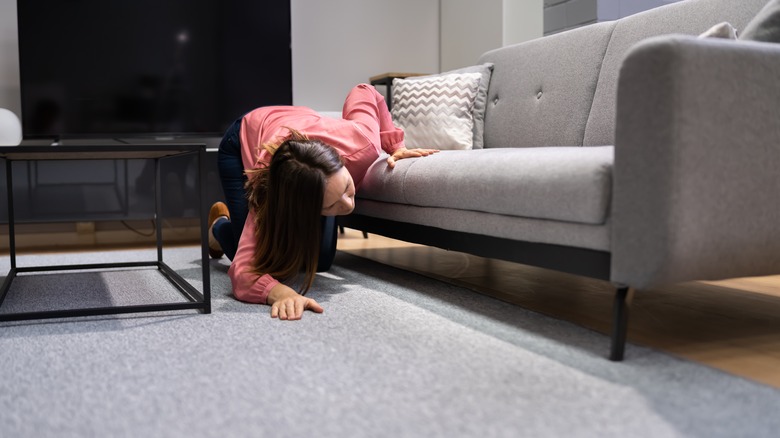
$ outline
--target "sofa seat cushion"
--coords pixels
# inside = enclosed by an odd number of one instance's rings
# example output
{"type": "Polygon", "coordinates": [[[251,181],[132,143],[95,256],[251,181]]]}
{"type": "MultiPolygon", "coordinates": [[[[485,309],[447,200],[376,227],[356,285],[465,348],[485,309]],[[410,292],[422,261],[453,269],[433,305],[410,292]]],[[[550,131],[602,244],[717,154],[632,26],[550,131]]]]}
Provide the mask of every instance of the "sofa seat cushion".
{"type": "Polygon", "coordinates": [[[429,157],[399,160],[392,170],[385,163],[386,156],[380,157],[369,169],[357,194],[358,200],[365,199],[400,204],[482,212],[527,218],[544,219],[589,224],[603,224],[607,220],[611,194],[611,174],[613,159],[613,146],[595,147],[548,147],[442,151],[429,157]]]}

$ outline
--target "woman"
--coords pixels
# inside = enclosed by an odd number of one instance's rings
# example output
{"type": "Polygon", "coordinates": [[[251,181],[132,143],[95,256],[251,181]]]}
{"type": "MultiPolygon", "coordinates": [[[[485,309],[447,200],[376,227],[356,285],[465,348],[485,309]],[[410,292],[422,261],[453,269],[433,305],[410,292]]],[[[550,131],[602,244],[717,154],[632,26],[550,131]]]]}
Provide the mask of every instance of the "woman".
{"type": "Polygon", "coordinates": [[[247,113],[228,129],[219,147],[218,164],[227,205],[215,202],[209,214],[209,247],[212,257],[221,257],[222,252],[233,261],[228,272],[232,282],[234,297],[245,302],[271,304],[271,317],[287,320],[300,319],[305,309],[322,313],[322,307],[314,300],[303,296],[311,286],[316,272],[329,269],[335,254],[337,233],[335,216],[348,214],[354,209],[354,196],[367,170],[383,150],[389,154],[387,162],[392,169],[398,159],[425,156],[438,151],[431,149],[405,149],[403,131],[394,126],[383,96],[370,85],[360,84],[352,89],[345,100],[341,119],[324,117],[309,108],[289,106],[262,107],[247,113]],[[299,293],[280,282],[294,278],[304,272],[304,281],[299,293]]]}

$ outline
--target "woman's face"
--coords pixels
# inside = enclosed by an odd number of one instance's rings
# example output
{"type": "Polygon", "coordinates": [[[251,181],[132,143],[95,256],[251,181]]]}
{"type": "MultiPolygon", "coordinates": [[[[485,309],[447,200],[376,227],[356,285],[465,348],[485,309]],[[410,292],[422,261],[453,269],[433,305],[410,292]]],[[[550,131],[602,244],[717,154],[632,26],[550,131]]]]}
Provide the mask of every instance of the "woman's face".
{"type": "Polygon", "coordinates": [[[345,166],[330,177],[327,181],[324,192],[322,216],[331,216],[346,215],[352,212],[354,208],[355,202],[354,198],[355,194],[355,189],[353,180],[345,166]]]}

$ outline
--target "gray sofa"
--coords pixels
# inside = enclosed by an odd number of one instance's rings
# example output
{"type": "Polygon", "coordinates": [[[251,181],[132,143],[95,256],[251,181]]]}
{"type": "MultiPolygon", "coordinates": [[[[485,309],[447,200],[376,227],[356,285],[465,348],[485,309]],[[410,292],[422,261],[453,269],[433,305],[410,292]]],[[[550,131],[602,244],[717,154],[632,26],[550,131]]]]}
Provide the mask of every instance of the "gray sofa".
{"type": "Polygon", "coordinates": [[[671,283],[780,273],[780,198],[780,44],[695,37],[723,20],[742,30],[767,0],[686,0],[615,21],[599,23],[484,53],[479,62],[494,63],[485,116],[483,149],[447,151],[422,159],[402,160],[390,171],[381,157],[370,169],[360,190],[354,214],[341,218],[341,225],[402,240],[537,266],[610,281],[616,286],[610,359],[623,359],[627,319],[627,302],[633,291],[671,283]]]}

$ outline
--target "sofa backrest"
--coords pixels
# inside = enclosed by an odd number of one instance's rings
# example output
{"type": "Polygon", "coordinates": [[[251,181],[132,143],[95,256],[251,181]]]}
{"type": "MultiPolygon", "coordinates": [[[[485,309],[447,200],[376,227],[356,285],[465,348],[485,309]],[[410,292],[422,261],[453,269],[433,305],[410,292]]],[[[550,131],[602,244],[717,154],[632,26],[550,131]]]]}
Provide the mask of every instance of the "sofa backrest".
{"type": "Polygon", "coordinates": [[[741,30],[765,4],[768,0],[685,0],[614,21],[599,23],[486,52],[480,59],[480,63],[493,62],[494,68],[488,93],[488,102],[485,118],[484,147],[525,147],[548,146],[609,145],[614,143],[614,123],[618,73],[624,57],[630,48],[641,40],[653,36],[671,33],[697,35],[725,20],[741,30]]]}

